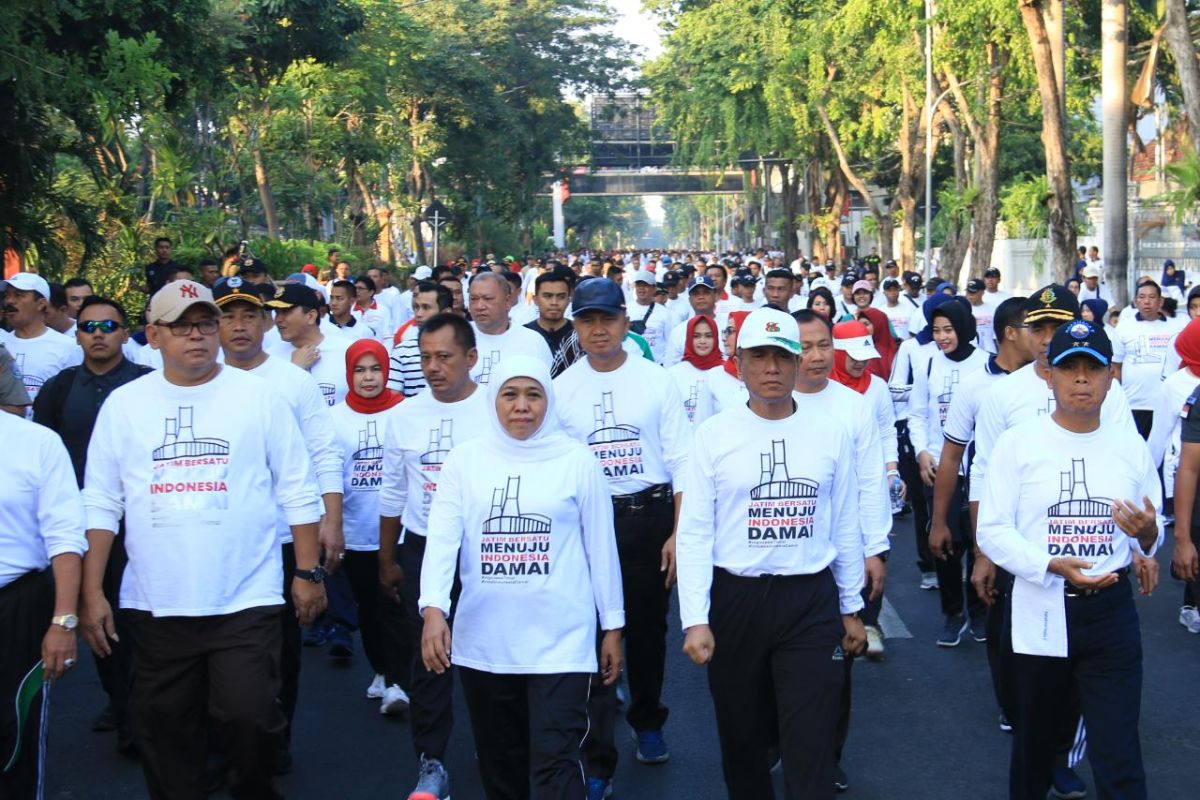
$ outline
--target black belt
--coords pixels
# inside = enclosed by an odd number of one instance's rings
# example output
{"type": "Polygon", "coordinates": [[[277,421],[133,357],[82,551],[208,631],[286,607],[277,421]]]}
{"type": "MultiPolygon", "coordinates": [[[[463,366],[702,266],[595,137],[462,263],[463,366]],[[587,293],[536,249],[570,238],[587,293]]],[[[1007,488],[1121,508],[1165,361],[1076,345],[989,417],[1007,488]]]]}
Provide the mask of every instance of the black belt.
{"type": "Polygon", "coordinates": [[[1110,589],[1118,586],[1127,580],[1127,576],[1130,570],[1130,567],[1124,567],[1115,571],[1118,580],[1109,585],[1102,588],[1083,588],[1077,587],[1069,583],[1064,583],[1064,593],[1066,597],[1071,598],[1091,597],[1102,593],[1110,589]]]}
{"type": "Polygon", "coordinates": [[[642,510],[653,503],[669,502],[673,500],[673,491],[670,484],[664,483],[649,487],[636,493],[614,496],[612,498],[614,513],[617,516],[627,515],[642,510]]]}

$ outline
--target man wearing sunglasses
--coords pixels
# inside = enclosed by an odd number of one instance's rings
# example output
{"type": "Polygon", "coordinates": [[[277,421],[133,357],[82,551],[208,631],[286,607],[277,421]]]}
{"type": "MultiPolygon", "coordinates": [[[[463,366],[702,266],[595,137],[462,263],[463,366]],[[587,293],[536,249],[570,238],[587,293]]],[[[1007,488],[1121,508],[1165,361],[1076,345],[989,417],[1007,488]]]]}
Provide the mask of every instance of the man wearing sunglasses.
{"type": "MultiPolygon", "coordinates": [[[[109,298],[90,296],[83,300],[78,313],[75,337],[83,351],[83,363],[60,372],[45,383],[34,404],[33,420],[57,432],[67,449],[79,485],[82,489],[87,449],[100,408],[113,390],[152,371],[150,367],[137,364],[125,358],[122,349],[129,336],[126,312],[119,304],[109,298]]],[[[131,754],[136,748],[127,720],[127,709],[131,662],[130,641],[122,621],[115,626],[120,640],[114,643],[113,657],[95,660],[101,684],[109,702],[92,723],[93,731],[117,731],[117,749],[131,754]]],[[[127,560],[123,538],[118,536],[104,576],[103,591],[109,603],[116,608],[121,579],[127,560]]]]}

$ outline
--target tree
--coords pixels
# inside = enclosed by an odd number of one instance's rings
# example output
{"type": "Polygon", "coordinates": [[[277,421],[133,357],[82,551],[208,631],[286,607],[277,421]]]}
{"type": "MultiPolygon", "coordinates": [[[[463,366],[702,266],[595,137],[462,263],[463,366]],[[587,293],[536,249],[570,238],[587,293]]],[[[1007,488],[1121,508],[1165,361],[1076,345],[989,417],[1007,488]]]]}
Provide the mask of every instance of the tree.
{"type": "Polygon", "coordinates": [[[1196,152],[1200,152],[1200,64],[1188,22],[1187,3],[1183,0],[1165,0],[1166,13],[1164,34],[1176,65],[1193,148],[1196,152]]]}

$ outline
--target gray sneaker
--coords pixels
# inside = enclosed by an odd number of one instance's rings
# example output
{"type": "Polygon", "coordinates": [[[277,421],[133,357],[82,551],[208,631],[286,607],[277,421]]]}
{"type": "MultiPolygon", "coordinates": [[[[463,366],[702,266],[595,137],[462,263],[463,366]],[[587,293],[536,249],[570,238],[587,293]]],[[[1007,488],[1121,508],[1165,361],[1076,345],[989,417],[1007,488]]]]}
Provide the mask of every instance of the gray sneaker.
{"type": "Polygon", "coordinates": [[[408,797],[408,800],[450,800],[448,773],[440,760],[427,758],[423,753],[420,758],[420,771],[418,784],[408,797]]]}

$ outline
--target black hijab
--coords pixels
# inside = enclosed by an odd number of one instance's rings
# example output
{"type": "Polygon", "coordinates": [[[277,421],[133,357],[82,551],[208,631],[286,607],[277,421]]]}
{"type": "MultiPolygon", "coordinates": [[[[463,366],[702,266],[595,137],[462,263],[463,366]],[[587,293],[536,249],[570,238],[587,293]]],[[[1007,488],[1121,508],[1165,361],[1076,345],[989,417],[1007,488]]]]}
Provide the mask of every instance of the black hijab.
{"type": "Polygon", "coordinates": [[[957,338],[957,347],[952,351],[943,353],[947,358],[955,362],[961,362],[972,355],[975,349],[973,342],[976,336],[976,325],[974,316],[969,309],[969,300],[965,303],[955,302],[946,302],[934,309],[931,315],[931,322],[939,316],[945,317],[950,323],[955,331],[957,338]]]}

